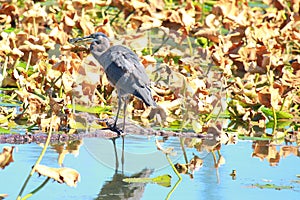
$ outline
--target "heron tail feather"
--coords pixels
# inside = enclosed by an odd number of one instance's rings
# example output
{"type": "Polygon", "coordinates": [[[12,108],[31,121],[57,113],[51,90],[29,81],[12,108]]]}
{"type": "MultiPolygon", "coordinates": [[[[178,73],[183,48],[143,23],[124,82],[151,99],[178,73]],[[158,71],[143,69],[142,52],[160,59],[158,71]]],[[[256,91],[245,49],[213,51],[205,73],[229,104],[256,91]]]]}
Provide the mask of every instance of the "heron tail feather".
{"type": "Polygon", "coordinates": [[[150,88],[146,87],[143,88],[139,88],[132,94],[142,100],[147,106],[151,106],[156,107],[157,105],[152,96],[150,88]]]}

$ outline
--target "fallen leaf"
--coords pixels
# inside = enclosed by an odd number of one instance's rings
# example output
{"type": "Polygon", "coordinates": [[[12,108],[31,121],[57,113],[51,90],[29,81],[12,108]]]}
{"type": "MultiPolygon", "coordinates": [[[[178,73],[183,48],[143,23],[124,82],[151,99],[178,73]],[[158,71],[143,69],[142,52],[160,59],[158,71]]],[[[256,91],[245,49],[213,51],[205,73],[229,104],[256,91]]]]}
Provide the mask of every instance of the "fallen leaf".
{"type": "Polygon", "coordinates": [[[72,187],[76,187],[77,182],[81,181],[80,180],[80,174],[75,170],[71,168],[64,168],[66,167],[60,168],[51,168],[47,166],[43,165],[39,165],[35,166],[35,172],[36,172],[40,175],[42,175],[51,178],[60,183],[66,183],[68,186],[72,187]]]}
{"type": "Polygon", "coordinates": [[[199,156],[194,155],[194,156],[190,161],[189,166],[189,170],[193,171],[197,170],[196,171],[200,169],[201,168],[203,164],[203,160],[198,157],[199,156]]]}
{"type": "Polygon", "coordinates": [[[13,154],[13,151],[15,147],[13,146],[10,147],[6,146],[2,148],[4,149],[3,150],[1,154],[0,155],[0,167],[3,169],[7,166],[12,162],[14,162],[12,152],[13,154]]]}
{"type": "Polygon", "coordinates": [[[0,194],[0,200],[4,199],[4,198],[8,197],[8,194],[0,194]]]}
{"type": "Polygon", "coordinates": [[[279,103],[281,102],[281,98],[279,93],[279,89],[277,87],[276,89],[272,87],[265,87],[264,89],[258,92],[258,99],[261,104],[266,106],[267,107],[273,107],[276,111],[279,107],[279,103]]]}

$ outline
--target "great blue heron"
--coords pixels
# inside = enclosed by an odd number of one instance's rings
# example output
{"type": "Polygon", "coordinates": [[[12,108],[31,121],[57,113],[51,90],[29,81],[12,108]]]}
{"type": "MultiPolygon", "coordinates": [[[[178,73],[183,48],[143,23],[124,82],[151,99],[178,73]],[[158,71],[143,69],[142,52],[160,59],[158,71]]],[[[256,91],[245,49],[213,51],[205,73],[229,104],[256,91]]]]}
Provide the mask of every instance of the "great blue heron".
{"type": "Polygon", "coordinates": [[[116,118],[112,129],[117,130],[116,126],[119,115],[120,109],[122,104],[122,100],[124,100],[124,107],[123,132],[125,127],[125,117],[128,95],[132,94],[140,99],[148,106],[152,106],[156,107],[157,105],[152,96],[150,88],[149,89],[150,82],[149,78],[146,73],[144,66],[140,63],[137,55],[127,47],[120,45],[110,46],[110,42],[107,36],[103,33],[99,32],[80,38],[71,39],[70,43],[86,42],[90,41],[90,51],[94,57],[104,69],[108,80],[117,90],[118,96],[118,108],[116,118]]]}

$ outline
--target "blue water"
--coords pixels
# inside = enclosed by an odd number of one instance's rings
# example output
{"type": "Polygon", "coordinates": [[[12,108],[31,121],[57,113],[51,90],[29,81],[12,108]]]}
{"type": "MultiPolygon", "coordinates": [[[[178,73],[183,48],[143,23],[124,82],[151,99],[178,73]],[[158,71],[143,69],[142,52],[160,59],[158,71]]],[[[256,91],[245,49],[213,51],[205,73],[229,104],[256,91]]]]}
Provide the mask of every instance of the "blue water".
{"type": "MultiPolygon", "coordinates": [[[[286,198],[290,200],[299,199],[300,191],[300,184],[292,181],[299,180],[296,175],[300,174],[300,158],[292,154],[285,158],[281,157],[277,166],[271,166],[266,159],[262,161],[258,158],[252,156],[252,141],[240,141],[234,145],[222,145],[220,151],[226,162],[217,169],[215,168],[212,153],[206,152],[200,152],[192,148],[185,148],[188,159],[192,158],[193,153],[200,156],[203,160],[203,167],[193,173],[193,180],[188,175],[182,174],[182,180],[174,190],[172,194],[168,194],[176,183],[178,179],[166,159],[165,155],[156,149],[155,140],[163,138],[135,136],[127,136],[125,140],[124,155],[124,161],[122,165],[122,138],[116,139],[117,150],[119,162],[117,167],[115,158],[113,144],[111,140],[95,138],[84,139],[78,155],[67,154],[63,162],[64,166],[76,169],[81,174],[81,179],[76,188],[71,187],[51,181],[30,199],[110,199],[125,199],[130,197],[134,199],[165,199],[169,195],[171,200],[194,199],[224,200],[241,199],[264,199],[269,198],[273,200],[286,198]],[[130,177],[139,173],[144,173],[146,177],[154,177],[165,174],[172,175],[172,187],[165,187],[155,184],[135,185],[122,182],[123,178],[130,177]],[[272,189],[261,189],[251,186],[256,183],[293,186],[295,188],[278,190],[272,189]],[[236,178],[234,181],[230,175],[232,170],[236,170],[236,178]]],[[[36,144],[15,145],[18,149],[14,153],[14,162],[0,172],[0,194],[8,194],[8,199],[15,199],[31,168],[43,148],[36,144]]],[[[170,138],[163,144],[163,148],[172,147],[177,152],[176,156],[171,157],[174,163],[185,163],[178,138],[170,138]]],[[[57,160],[58,154],[49,147],[41,163],[51,167],[59,167],[57,160]]],[[[24,195],[34,189],[46,179],[34,174],[25,190],[24,195]]],[[[0,144],[0,150],[5,146],[11,146],[7,144],[0,144]]]]}

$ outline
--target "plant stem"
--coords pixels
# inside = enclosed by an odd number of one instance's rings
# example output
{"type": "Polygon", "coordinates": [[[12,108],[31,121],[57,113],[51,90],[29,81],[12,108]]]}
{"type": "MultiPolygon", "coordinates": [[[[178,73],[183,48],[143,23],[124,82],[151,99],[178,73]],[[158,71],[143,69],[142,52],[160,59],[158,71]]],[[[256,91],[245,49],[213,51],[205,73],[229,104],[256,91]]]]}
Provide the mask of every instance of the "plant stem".
{"type": "Polygon", "coordinates": [[[173,170],[177,176],[178,177],[178,181],[176,183],[173,187],[168,194],[166,198],[166,200],[170,198],[171,195],[175,190],[179,184],[182,180],[182,178],[178,171],[177,170],[174,166],[171,160],[172,159],[170,159],[168,154],[166,154],[166,157],[173,170]]]}
{"type": "Polygon", "coordinates": [[[148,38],[147,36],[148,40],[148,51],[149,49],[148,55],[153,55],[153,50],[152,46],[151,35],[150,31],[147,31],[147,34],[148,38]]]}
{"type": "Polygon", "coordinates": [[[118,12],[110,22],[111,26],[112,24],[119,16],[123,10],[119,10],[118,12]]]}
{"type": "Polygon", "coordinates": [[[173,170],[181,181],[182,177],[181,176],[175,167],[174,166],[174,165],[169,157],[168,153],[167,155],[166,153],[166,157],[173,170]]]}
{"type": "Polygon", "coordinates": [[[283,101],[279,111],[282,111],[287,97],[286,95],[283,99],[283,101]]]}
{"type": "Polygon", "coordinates": [[[21,196],[29,181],[33,174],[34,174],[36,167],[41,161],[43,157],[50,142],[52,132],[53,122],[53,115],[51,115],[50,128],[50,132],[49,130],[48,136],[43,149],[40,155],[35,164],[30,172],[21,189],[18,195],[17,200],[21,200],[21,196]]]}
{"type": "Polygon", "coordinates": [[[273,106],[272,108],[273,114],[274,123],[273,128],[272,135],[274,135],[276,130],[277,124],[277,115],[275,110],[273,106]]]}
{"type": "Polygon", "coordinates": [[[184,146],[184,142],[185,138],[180,138],[180,145],[183,152],[184,158],[187,165],[188,161],[188,160],[184,146]]]}
{"type": "Polygon", "coordinates": [[[193,49],[192,44],[190,40],[190,38],[191,37],[187,36],[187,41],[189,48],[190,52],[190,56],[193,56],[193,49]]]}
{"type": "Polygon", "coordinates": [[[30,65],[32,55],[32,51],[30,51],[29,54],[27,62],[25,71],[27,72],[30,65]]]}
{"type": "Polygon", "coordinates": [[[36,24],[36,19],[37,18],[33,17],[33,34],[36,38],[37,37],[38,29],[38,28],[36,24]]]}
{"type": "Polygon", "coordinates": [[[45,186],[50,179],[50,177],[47,177],[45,181],[39,186],[31,192],[24,196],[21,200],[26,200],[27,199],[37,192],[45,186]]]}
{"type": "Polygon", "coordinates": [[[179,184],[182,180],[183,179],[178,179],[178,180],[171,190],[170,191],[167,196],[166,199],[167,200],[169,199],[171,195],[175,190],[179,184]]]}
{"type": "Polygon", "coordinates": [[[3,67],[2,76],[3,74],[3,80],[7,75],[7,66],[9,57],[8,55],[5,59],[5,61],[3,67]]]}

